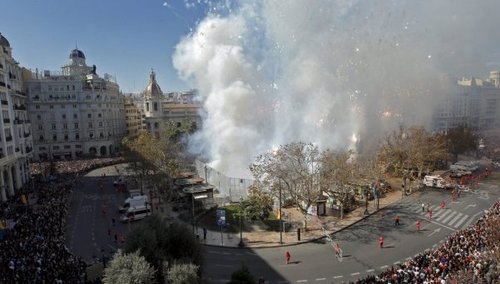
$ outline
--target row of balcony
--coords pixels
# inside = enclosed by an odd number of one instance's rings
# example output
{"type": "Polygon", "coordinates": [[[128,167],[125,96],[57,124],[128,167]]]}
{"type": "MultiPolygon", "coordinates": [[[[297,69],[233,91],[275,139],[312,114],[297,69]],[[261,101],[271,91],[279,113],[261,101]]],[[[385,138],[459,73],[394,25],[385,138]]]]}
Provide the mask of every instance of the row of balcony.
{"type": "MultiPolygon", "coordinates": [[[[33,148],[28,146],[26,146],[25,151],[26,154],[31,153],[33,150],[33,148]]],[[[5,157],[4,152],[3,154],[3,150],[4,149],[0,148],[0,159],[5,157]]],[[[20,152],[20,148],[18,147],[16,147],[15,150],[16,153],[20,152]]]]}

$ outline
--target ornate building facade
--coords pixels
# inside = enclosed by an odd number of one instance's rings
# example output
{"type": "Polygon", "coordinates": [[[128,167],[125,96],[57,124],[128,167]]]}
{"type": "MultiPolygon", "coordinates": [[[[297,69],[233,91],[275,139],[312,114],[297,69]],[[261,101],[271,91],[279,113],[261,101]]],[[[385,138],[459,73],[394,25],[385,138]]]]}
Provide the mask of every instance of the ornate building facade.
{"type": "Polygon", "coordinates": [[[145,127],[147,131],[157,136],[160,136],[163,130],[162,128],[165,122],[169,121],[173,122],[179,127],[184,123],[189,122],[193,122],[197,128],[201,126],[201,118],[199,114],[202,105],[196,100],[196,91],[194,90],[182,92],[172,92],[164,94],[156,81],[155,72],[151,70],[149,82],[142,95],[144,99],[143,104],[143,108],[145,127]]]}
{"type": "Polygon", "coordinates": [[[91,66],[86,65],[84,53],[80,49],[75,49],[70,52],[68,64],[64,65],[61,72],[52,72],[48,71],[38,72],[25,71],[25,89],[29,99],[28,107],[33,129],[34,155],[34,160],[71,159],[89,156],[106,156],[113,155],[120,150],[121,140],[124,136],[126,131],[125,122],[124,96],[120,93],[119,87],[112,75],[106,74],[102,77],[97,74],[95,65],[91,66]]]}
{"type": "Polygon", "coordinates": [[[0,34],[0,95],[2,115],[0,122],[0,126],[2,130],[0,134],[0,200],[5,201],[11,196],[13,196],[17,190],[30,181],[29,166],[29,160],[33,149],[32,134],[27,112],[27,107],[26,96],[22,88],[23,84],[22,79],[22,70],[18,63],[12,56],[12,49],[7,39],[0,34]]]}
{"type": "Polygon", "coordinates": [[[126,135],[130,137],[134,137],[138,135],[141,130],[145,128],[143,120],[144,117],[143,112],[142,104],[131,94],[125,97],[125,109],[126,131],[126,135]]]}

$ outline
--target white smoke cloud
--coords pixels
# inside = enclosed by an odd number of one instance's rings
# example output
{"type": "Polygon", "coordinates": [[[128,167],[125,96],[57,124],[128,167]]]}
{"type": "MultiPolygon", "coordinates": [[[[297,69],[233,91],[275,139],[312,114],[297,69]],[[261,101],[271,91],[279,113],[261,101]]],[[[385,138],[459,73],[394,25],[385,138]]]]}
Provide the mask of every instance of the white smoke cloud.
{"type": "Polygon", "coordinates": [[[181,40],[177,46],[173,61],[181,76],[195,85],[204,101],[204,128],[192,141],[193,147],[205,153],[220,170],[234,176],[248,176],[247,168],[255,156],[278,145],[295,141],[313,142],[324,148],[350,147],[353,135],[365,145],[396,125],[426,124],[430,118],[432,107],[445,92],[448,81],[443,78],[476,72],[486,73],[482,59],[486,57],[489,65],[497,59],[488,56],[499,42],[494,36],[500,21],[494,12],[500,9],[500,1],[489,0],[478,3],[466,0],[410,1],[297,0],[293,1],[269,0],[261,1],[224,2],[224,7],[232,7],[223,14],[210,14],[200,22],[195,31],[181,40]]]}

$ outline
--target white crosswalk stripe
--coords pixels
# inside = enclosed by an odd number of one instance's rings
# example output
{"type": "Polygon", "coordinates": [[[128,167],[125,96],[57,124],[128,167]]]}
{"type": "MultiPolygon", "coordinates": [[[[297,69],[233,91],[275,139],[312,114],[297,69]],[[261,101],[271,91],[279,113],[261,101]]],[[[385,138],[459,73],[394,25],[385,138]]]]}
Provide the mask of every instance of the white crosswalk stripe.
{"type": "Polygon", "coordinates": [[[447,224],[448,221],[455,216],[457,212],[455,211],[454,211],[444,219],[443,218],[442,223],[447,224]]]}
{"type": "Polygon", "coordinates": [[[465,215],[453,226],[456,228],[458,228],[468,217],[469,219],[469,215],[465,215]]]}
{"type": "Polygon", "coordinates": [[[451,226],[464,214],[460,213],[447,224],[450,226],[451,226]]]}
{"type": "Polygon", "coordinates": [[[436,221],[440,221],[441,220],[447,215],[452,212],[455,212],[452,210],[447,210],[446,212],[437,218],[436,217],[436,221]]]}

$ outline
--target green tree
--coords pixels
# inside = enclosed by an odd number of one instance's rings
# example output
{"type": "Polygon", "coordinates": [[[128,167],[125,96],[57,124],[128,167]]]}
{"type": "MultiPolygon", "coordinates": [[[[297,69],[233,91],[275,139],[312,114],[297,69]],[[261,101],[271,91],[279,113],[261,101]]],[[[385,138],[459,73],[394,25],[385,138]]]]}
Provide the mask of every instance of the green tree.
{"type": "Polygon", "coordinates": [[[255,186],[261,190],[270,190],[276,197],[280,192],[285,196],[287,196],[293,200],[304,217],[304,229],[307,230],[307,218],[309,208],[316,202],[321,194],[321,190],[319,185],[320,159],[320,154],[317,146],[311,143],[295,142],[280,146],[277,150],[263,154],[257,157],[255,162],[250,165],[250,169],[256,181],[255,186]]]}
{"type": "Polygon", "coordinates": [[[241,268],[240,268],[232,273],[231,278],[231,282],[230,280],[229,284],[253,284],[255,283],[255,279],[253,275],[249,271],[248,267],[243,264],[242,264],[241,268]]]}
{"type": "Polygon", "coordinates": [[[252,220],[263,220],[269,217],[270,213],[273,208],[273,200],[272,196],[268,193],[260,190],[253,186],[249,189],[248,196],[246,199],[242,201],[242,207],[243,207],[247,217],[252,220]]]}
{"type": "Polygon", "coordinates": [[[173,265],[166,269],[167,271],[166,283],[175,284],[195,284],[199,283],[199,278],[198,273],[199,267],[191,263],[174,263],[173,265]]]}
{"type": "Polygon", "coordinates": [[[179,260],[184,263],[193,263],[201,268],[203,259],[201,246],[192,233],[190,229],[183,224],[177,223],[166,224],[160,217],[153,215],[145,220],[135,229],[129,234],[125,249],[128,252],[135,251],[139,249],[142,256],[156,268],[158,282],[164,278],[163,262],[174,263],[179,260]]]}
{"type": "Polygon", "coordinates": [[[155,270],[138,251],[133,252],[128,254],[124,254],[119,250],[113,257],[108,267],[105,269],[104,274],[103,283],[108,284],[119,284],[123,283],[144,284],[155,283],[154,278],[155,270]]]}

